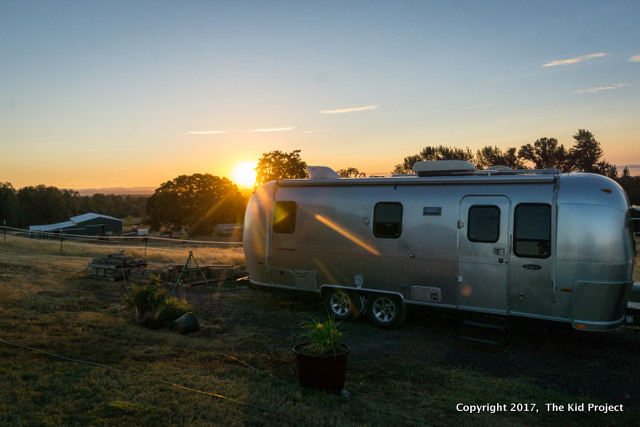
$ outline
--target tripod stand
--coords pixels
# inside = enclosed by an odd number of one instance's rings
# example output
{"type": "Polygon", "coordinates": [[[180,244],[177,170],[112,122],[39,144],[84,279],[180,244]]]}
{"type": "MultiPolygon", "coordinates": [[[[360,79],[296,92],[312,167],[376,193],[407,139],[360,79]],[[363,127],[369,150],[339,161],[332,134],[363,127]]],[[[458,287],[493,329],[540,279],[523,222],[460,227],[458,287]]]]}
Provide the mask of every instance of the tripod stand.
{"type": "Polygon", "coordinates": [[[191,263],[193,262],[197,268],[201,275],[206,285],[208,286],[208,283],[204,273],[198,264],[194,256],[192,251],[189,251],[189,255],[186,261],[183,266],[181,271],[174,285],[174,287],[170,294],[171,296],[179,284],[185,281],[186,278],[182,276],[190,271],[192,265],[191,263]]]}

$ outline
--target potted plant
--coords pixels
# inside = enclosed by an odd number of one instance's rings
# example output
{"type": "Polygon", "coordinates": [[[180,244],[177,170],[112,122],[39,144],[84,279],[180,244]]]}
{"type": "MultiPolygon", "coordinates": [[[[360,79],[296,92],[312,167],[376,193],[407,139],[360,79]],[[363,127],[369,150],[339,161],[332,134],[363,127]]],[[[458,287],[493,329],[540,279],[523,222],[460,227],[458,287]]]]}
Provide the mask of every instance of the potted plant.
{"type": "Polygon", "coordinates": [[[306,330],[301,336],[306,340],[293,348],[296,355],[296,365],[300,384],[305,387],[323,390],[336,394],[343,393],[349,349],[347,345],[342,342],[343,337],[341,332],[337,329],[339,323],[335,321],[335,316],[331,315],[325,320],[312,318],[300,325],[306,330]]]}

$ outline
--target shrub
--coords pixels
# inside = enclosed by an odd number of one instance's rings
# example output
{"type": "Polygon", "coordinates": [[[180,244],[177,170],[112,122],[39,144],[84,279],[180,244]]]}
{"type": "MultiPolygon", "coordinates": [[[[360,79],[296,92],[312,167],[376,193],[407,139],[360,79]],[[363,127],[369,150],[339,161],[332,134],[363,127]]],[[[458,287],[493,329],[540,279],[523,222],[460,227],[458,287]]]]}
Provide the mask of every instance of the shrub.
{"type": "Polygon", "coordinates": [[[311,318],[299,325],[306,331],[300,335],[308,341],[305,350],[308,354],[320,356],[335,354],[343,350],[342,340],[343,338],[342,334],[338,329],[339,322],[336,323],[335,316],[330,315],[325,319],[311,318]]]}
{"type": "Polygon", "coordinates": [[[152,275],[146,285],[138,285],[132,284],[124,298],[124,302],[127,307],[134,308],[138,318],[144,317],[149,312],[154,321],[173,321],[192,309],[186,301],[181,301],[176,298],[168,296],[166,290],[162,284],[158,275],[152,275]]]}

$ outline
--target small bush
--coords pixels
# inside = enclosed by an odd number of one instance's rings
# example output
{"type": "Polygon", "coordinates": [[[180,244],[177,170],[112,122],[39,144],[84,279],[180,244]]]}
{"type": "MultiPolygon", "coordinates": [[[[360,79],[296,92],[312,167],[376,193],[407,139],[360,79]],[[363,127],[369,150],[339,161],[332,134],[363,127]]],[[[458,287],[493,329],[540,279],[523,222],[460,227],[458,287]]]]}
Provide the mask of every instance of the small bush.
{"type": "Polygon", "coordinates": [[[132,284],[124,300],[125,305],[135,309],[137,318],[142,318],[150,314],[154,321],[172,321],[180,317],[192,309],[186,301],[181,301],[174,297],[168,296],[166,290],[162,284],[158,275],[152,275],[146,285],[138,285],[132,284]]]}

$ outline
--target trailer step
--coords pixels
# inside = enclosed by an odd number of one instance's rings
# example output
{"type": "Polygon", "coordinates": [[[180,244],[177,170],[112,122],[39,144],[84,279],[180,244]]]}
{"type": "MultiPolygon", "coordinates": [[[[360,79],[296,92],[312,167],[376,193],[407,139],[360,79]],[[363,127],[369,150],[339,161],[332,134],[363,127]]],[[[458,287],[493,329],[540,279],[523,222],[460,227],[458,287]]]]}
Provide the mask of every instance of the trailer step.
{"type": "Polygon", "coordinates": [[[500,345],[504,344],[508,327],[508,319],[500,319],[499,321],[487,322],[466,319],[461,322],[460,328],[461,332],[459,338],[470,341],[478,342],[487,344],[500,345]]]}

